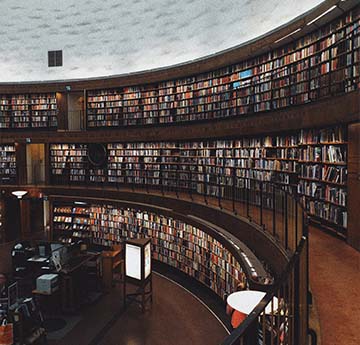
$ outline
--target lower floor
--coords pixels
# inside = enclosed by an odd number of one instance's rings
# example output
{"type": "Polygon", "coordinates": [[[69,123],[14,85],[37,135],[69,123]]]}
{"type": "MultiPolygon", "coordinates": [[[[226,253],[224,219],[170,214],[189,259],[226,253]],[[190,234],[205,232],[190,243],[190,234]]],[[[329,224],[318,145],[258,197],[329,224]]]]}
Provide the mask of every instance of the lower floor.
{"type": "Polygon", "coordinates": [[[356,345],[360,344],[359,322],[360,312],[360,253],[348,245],[343,241],[328,234],[315,227],[310,227],[309,244],[309,262],[310,286],[312,291],[317,312],[320,323],[321,345],[356,345]]]}
{"type": "Polygon", "coordinates": [[[153,273],[153,304],[144,314],[138,305],[130,302],[126,309],[123,308],[122,289],[116,286],[110,293],[103,296],[91,306],[85,308],[83,312],[75,316],[66,316],[64,321],[68,324],[61,324],[62,328],[48,333],[48,345],[144,345],[195,344],[219,345],[229,332],[221,320],[197,297],[179,284],[158,273],[153,273]]]}
{"type": "MultiPolygon", "coordinates": [[[[189,343],[190,338],[192,344],[220,344],[228,333],[229,321],[224,312],[224,305],[217,303],[211,295],[198,297],[200,288],[196,289],[196,284],[192,281],[177,280],[178,273],[166,274],[167,266],[153,275],[153,304],[151,310],[143,314],[138,306],[131,304],[124,311],[121,287],[115,287],[76,314],[61,316],[49,323],[48,340],[49,345],[112,345],[127,344],[131,345],[144,344],[159,345],[163,344],[180,345],[189,343]]],[[[360,299],[360,253],[342,241],[315,227],[310,227],[309,256],[310,284],[316,313],[311,313],[319,318],[314,324],[318,333],[318,344],[327,345],[358,345],[360,341],[359,331],[360,299]]],[[[11,246],[1,246],[0,255],[0,266],[10,266],[10,254],[11,246]]]]}

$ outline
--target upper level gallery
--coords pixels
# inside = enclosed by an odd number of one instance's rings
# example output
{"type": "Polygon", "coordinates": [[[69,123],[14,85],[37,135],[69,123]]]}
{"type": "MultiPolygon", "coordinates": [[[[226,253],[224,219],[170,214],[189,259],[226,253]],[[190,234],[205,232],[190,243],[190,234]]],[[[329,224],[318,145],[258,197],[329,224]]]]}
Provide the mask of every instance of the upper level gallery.
{"type": "MultiPolygon", "coordinates": [[[[359,1],[326,1],[304,14],[298,15],[316,4],[316,1],[305,1],[293,7],[271,2],[280,11],[272,11],[272,16],[265,16],[268,10],[265,6],[256,8],[256,16],[251,15],[255,5],[252,1],[244,4],[242,18],[234,5],[220,9],[214,8],[199,14],[200,2],[192,2],[177,19],[178,24],[194,6],[193,15],[197,13],[199,20],[190,20],[185,29],[201,36],[208,35],[206,49],[197,44],[198,50],[192,48],[192,41],[187,39],[186,33],[179,30],[183,37],[176,49],[164,42],[150,41],[168,49],[169,62],[161,60],[160,56],[150,57],[157,49],[143,49],[138,55],[147,61],[157,61],[152,65],[141,65],[133,55],[123,51],[117,54],[117,59],[128,59],[139,65],[131,67],[125,63],[111,62],[110,77],[106,77],[98,68],[94,68],[93,59],[75,50],[91,46],[93,56],[101,59],[94,65],[107,68],[106,59],[95,52],[98,46],[105,45],[101,48],[104,55],[109,54],[104,47],[108,45],[119,47],[119,43],[105,35],[106,28],[99,29],[105,42],[96,44],[91,35],[88,41],[78,40],[83,43],[62,52],[60,61],[64,66],[44,68],[45,75],[37,74],[35,68],[29,72],[22,63],[4,53],[2,57],[17,65],[12,69],[7,63],[2,64],[2,77],[6,82],[0,84],[0,129],[4,132],[19,130],[56,129],[60,130],[113,129],[133,126],[164,125],[230,118],[243,118],[247,115],[271,112],[355,91],[359,85],[360,38],[359,34],[360,12],[359,1]],[[79,63],[82,67],[71,66],[66,54],[82,59],[87,63],[79,63]],[[177,53],[177,49],[195,54],[189,58],[177,53]],[[205,21],[208,29],[191,27],[205,21]],[[236,31],[252,27],[241,36],[236,31]],[[43,82],[25,82],[40,77],[43,82]],[[221,46],[217,42],[217,36],[224,38],[221,46]],[[62,81],[49,81],[61,78],[67,79],[62,81]],[[172,58],[174,53],[179,59],[172,58]],[[218,29],[215,24],[221,22],[218,29]]],[[[54,22],[65,23],[66,11],[75,10],[79,5],[74,4],[67,9],[58,10],[54,22]]],[[[133,27],[122,33],[133,42],[139,41],[138,31],[133,27]]],[[[74,27],[92,27],[90,17],[88,23],[76,21],[74,27]]],[[[28,35],[25,22],[18,26],[15,21],[10,27],[23,27],[24,37],[28,35]]],[[[52,24],[39,25],[39,32],[53,29],[52,24]]],[[[128,8],[130,18],[135,13],[138,2],[128,8]]],[[[41,21],[42,15],[27,16],[29,21],[41,21]]],[[[125,8],[112,5],[115,10],[104,13],[122,11],[122,16],[125,8]]],[[[59,56],[50,57],[49,63],[56,64],[59,56]]],[[[143,20],[154,11],[144,11],[143,20]]],[[[108,26],[115,19],[109,13],[108,26]]],[[[15,6],[12,11],[23,11],[19,6],[15,6]]],[[[16,55],[20,58],[25,53],[19,50],[16,55]]],[[[165,19],[172,23],[170,12],[165,19]]],[[[62,39],[55,40],[60,48],[62,39]]],[[[41,8],[35,7],[36,13],[40,13],[41,8]]],[[[70,34],[65,29],[63,37],[70,34]]],[[[45,38],[39,34],[38,40],[45,38]]],[[[9,32],[6,36],[9,42],[9,32]]]]}

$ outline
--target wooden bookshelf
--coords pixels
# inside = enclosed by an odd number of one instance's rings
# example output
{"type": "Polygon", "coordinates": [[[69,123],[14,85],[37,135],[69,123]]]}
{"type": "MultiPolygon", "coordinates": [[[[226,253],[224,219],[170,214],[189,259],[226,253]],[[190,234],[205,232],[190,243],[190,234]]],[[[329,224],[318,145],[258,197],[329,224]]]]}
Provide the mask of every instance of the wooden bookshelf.
{"type": "Polygon", "coordinates": [[[4,243],[6,240],[5,223],[6,218],[5,213],[5,204],[2,198],[0,198],[0,243],[4,243]]]}
{"type": "Polygon", "coordinates": [[[14,184],[17,180],[17,174],[16,153],[16,149],[14,144],[0,144],[0,184],[14,184]]]}
{"type": "Polygon", "coordinates": [[[57,110],[56,93],[43,93],[41,94],[27,94],[5,95],[0,95],[0,129],[20,129],[53,128],[57,128],[57,110]]]}
{"type": "Polygon", "coordinates": [[[310,102],[337,94],[349,92],[357,89],[360,83],[360,28],[360,5],[356,8],[322,27],[290,43],[256,57],[214,71],[148,85],[138,85],[116,89],[88,91],[87,102],[87,118],[88,128],[160,124],[217,119],[269,111],[310,102]],[[116,95],[115,106],[106,100],[116,95]]]}
{"type": "Polygon", "coordinates": [[[113,250],[107,250],[102,252],[102,279],[104,287],[108,290],[117,282],[124,282],[124,251],[121,245],[115,245],[113,250]]]}
{"type": "Polygon", "coordinates": [[[122,95],[121,90],[117,89],[110,90],[88,91],[87,96],[87,113],[88,127],[104,127],[119,126],[122,122],[123,114],[123,110],[122,95]]]}
{"type": "MultiPolygon", "coordinates": [[[[55,239],[68,244],[74,238],[80,237],[87,240],[91,243],[108,247],[118,246],[127,239],[142,238],[151,238],[153,258],[176,268],[197,279],[223,298],[229,293],[235,290],[238,282],[245,279],[245,275],[239,263],[228,249],[221,243],[209,234],[194,226],[168,216],[159,215],[151,212],[138,210],[130,208],[121,208],[110,205],[90,205],[81,207],[70,205],[54,203],[53,214],[53,234],[55,239]]],[[[115,252],[115,256],[120,253],[115,252]]]]}
{"type": "Polygon", "coordinates": [[[164,190],[189,192],[230,200],[236,195],[239,201],[245,201],[250,192],[251,204],[273,207],[272,192],[267,186],[267,182],[275,184],[283,188],[290,188],[297,191],[308,213],[317,219],[325,222],[327,226],[332,226],[345,236],[347,225],[347,141],[345,127],[340,126],[330,128],[311,130],[302,130],[285,135],[249,137],[227,140],[218,140],[161,142],[107,143],[107,161],[103,167],[97,168],[89,166],[87,155],[88,144],[56,144],[50,146],[51,175],[53,183],[82,183],[86,184],[103,183],[117,186],[124,185],[145,188],[156,188],[164,190]]]}
{"type": "Polygon", "coordinates": [[[304,207],[312,217],[319,220],[327,225],[332,224],[336,224],[339,232],[345,235],[348,217],[347,212],[347,135],[345,127],[338,126],[338,127],[323,129],[302,130],[300,133],[299,142],[300,172],[298,188],[298,192],[301,197],[304,207]]]}
{"type": "Polygon", "coordinates": [[[88,146],[84,144],[50,144],[50,156],[51,176],[53,180],[65,182],[85,182],[88,165],[88,149],[87,151],[88,146]]]}

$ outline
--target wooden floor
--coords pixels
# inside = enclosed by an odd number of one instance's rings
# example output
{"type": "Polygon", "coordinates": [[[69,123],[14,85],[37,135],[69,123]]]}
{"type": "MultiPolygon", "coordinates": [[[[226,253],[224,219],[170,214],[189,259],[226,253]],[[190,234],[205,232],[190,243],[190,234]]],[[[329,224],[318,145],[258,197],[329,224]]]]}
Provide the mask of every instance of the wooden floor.
{"type": "MultiPolygon", "coordinates": [[[[205,344],[218,344],[227,334],[225,330],[209,311],[197,300],[178,286],[162,278],[154,276],[154,305],[151,313],[142,315],[135,308],[131,307],[124,313],[121,308],[121,301],[118,297],[119,291],[114,291],[110,294],[103,297],[101,302],[90,308],[82,316],[82,320],[60,341],[51,341],[48,345],[131,345],[146,344],[150,345],[205,344]],[[103,338],[97,342],[93,341],[99,338],[99,333],[103,338]]],[[[322,345],[360,345],[360,253],[352,248],[343,241],[330,235],[315,227],[310,227],[309,259],[310,269],[310,285],[319,318],[322,345]]],[[[250,208],[250,214],[255,221],[260,219],[258,210],[250,208]]],[[[238,214],[245,214],[247,210],[239,202],[236,206],[238,214]]],[[[232,203],[223,201],[221,206],[228,210],[232,209],[232,203]]],[[[271,224],[271,215],[266,212],[263,216],[266,223],[271,224]]],[[[217,207],[217,200],[213,198],[208,198],[208,204],[217,207]]],[[[204,202],[204,198],[194,194],[194,202],[204,202]]],[[[188,199],[190,195],[178,195],[182,199],[188,199]]],[[[282,239],[282,231],[277,235],[282,239]]],[[[282,223],[282,218],[278,219],[282,223]]]]}
{"type": "Polygon", "coordinates": [[[226,330],[215,316],[196,298],[177,284],[161,276],[153,274],[153,305],[151,310],[143,314],[136,304],[132,304],[124,311],[121,305],[121,289],[116,289],[102,299],[94,306],[88,309],[81,320],[63,339],[56,341],[49,341],[49,345],[182,345],[186,344],[199,345],[218,345],[228,334],[226,330]]]}
{"type": "Polygon", "coordinates": [[[319,316],[321,331],[321,345],[360,345],[360,253],[342,241],[312,226],[310,229],[309,261],[310,267],[310,283],[319,316]]]}

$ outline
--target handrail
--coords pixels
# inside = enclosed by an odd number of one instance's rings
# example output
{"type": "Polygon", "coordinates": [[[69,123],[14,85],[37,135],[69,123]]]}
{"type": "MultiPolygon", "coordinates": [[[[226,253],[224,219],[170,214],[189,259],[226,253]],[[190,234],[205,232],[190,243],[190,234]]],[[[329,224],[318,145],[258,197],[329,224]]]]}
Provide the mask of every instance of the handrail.
{"type": "MultiPolygon", "coordinates": [[[[163,195],[174,195],[178,198],[190,199],[192,202],[196,199],[206,204],[210,204],[218,208],[227,210],[237,216],[243,217],[252,223],[256,224],[267,233],[289,253],[294,252],[301,236],[301,228],[304,218],[304,212],[303,207],[299,202],[296,188],[290,185],[277,184],[270,181],[255,180],[251,178],[234,176],[229,176],[232,185],[222,184],[216,175],[210,175],[218,180],[214,182],[205,180],[187,181],[185,187],[179,184],[185,181],[179,179],[180,170],[175,173],[177,178],[176,184],[167,185],[169,180],[163,176],[156,177],[160,182],[156,185],[150,183],[155,177],[147,177],[148,171],[144,170],[141,178],[142,184],[134,181],[135,177],[131,177],[123,183],[116,183],[105,181],[94,181],[89,178],[89,172],[87,168],[84,180],[80,181],[70,181],[68,176],[59,174],[59,179],[51,179],[49,185],[70,187],[83,186],[104,190],[109,189],[124,190],[129,189],[133,191],[140,190],[149,193],[159,193],[163,195]],[[195,189],[192,183],[196,185],[195,189]]],[[[18,185],[27,186],[46,186],[46,172],[48,168],[45,164],[29,165],[17,166],[17,177],[21,171],[27,171],[28,180],[18,185]]],[[[16,178],[9,180],[0,180],[3,184],[15,189],[18,184],[16,178]]]]}
{"type": "MultiPolygon", "coordinates": [[[[254,330],[254,323],[269,302],[276,294],[280,297],[287,288],[281,288],[285,284],[292,284],[293,289],[292,293],[301,294],[300,287],[290,282],[295,272],[299,280],[304,280],[304,288],[307,294],[308,267],[305,267],[301,277],[299,268],[294,268],[297,264],[301,255],[305,253],[307,262],[307,252],[303,250],[307,242],[307,224],[305,220],[305,213],[299,202],[296,191],[290,186],[277,185],[269,181],[256,181],[246,178],[236,178],[240,181],[239,188],[242,195],[234,193],[230,195],[220,194],[216,197],[211,189],[212,185],[207,186],[205,181],[202,195],[197,189],[181,189],[177,183],[175,188],[162,188],[165,186],[156,186],[128,184],[113,186],[109,184],[87,182],[82,184],[73,183],[62,184],[58,185],[68,187],[79,185],[92,186],[96,189],[107,190],[130,190],[134,191],[138,189],[145,193],[156,192],[160,195],[176,197],[183,200],[200,201],[231,213],[236,216],[245,218],[250,222],[256,224],[279,244],[280,244],[288,255],[289,262],[286,268],[279,277],[261,302],[243,323],[229,337],[225,339],[222,345],[232,345],[249,332],[254,330]],[[268,198],[264,198],[264,192],[268,198]]],[[[35,184],[22,184],[22,188],[37,189],[52,187],[43,181],[34,180],[35,184]]],[[[299,307],[294,301],[294,296],[287,296],[292,316],[299,307]]],[[[301,315],[301,320],[297,319],[296,322],[304,322],[308,325],[308,313],[301,315]]],[[[288,326],[294,332],[297,328],[292,324],[288,326]]],[[[7,186],[12,189],[18,188],[16,184],[7,186]]],[[[285,344],[293,345],[292,341],[285,344]]]]}
{"type": "Polygon", "coordinates": [[[284,282],[288,277],[295,266],[299,261],[301,253],[302,253],[306,245],[308,240],[306,236],[303,236],[298,247],[296,251],[292,257],[283,273],[278,280],[269,290],[263,298],[255,308],[241,324],[220,344],[223,345],[234,345],[240,338],[244,336],[249,328],[257,319],[264,311],[265,307],[270,303],[277,292],[281,287],[284,282]]]}

